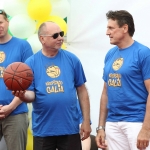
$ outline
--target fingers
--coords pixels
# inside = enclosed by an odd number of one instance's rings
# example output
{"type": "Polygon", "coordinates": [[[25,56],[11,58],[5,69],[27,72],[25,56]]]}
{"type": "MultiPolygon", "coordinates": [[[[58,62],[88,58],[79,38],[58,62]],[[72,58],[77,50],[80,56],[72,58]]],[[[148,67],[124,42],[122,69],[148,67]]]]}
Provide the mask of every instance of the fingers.
{"type": "Polygon", "coordinates": [[[98,147],[102,149],[105,148],[103,149],[107,148],[107,144],[106,144],[104,139],[103,141],[101,137],[97,137],[97,135],[95,139],[97,146],[98,147]]]}
{"type": "Polygon", "coordinates": [[[81,139],[82,141],[86,139],[90,136],[91,131],[91,127],[89,125],[90,128],[85,129],[81,128],[81,134],[82,132],[81,136],[81,139]]]}
{"type": "Polygon", "coordinates": [[[3,115],[0,115],[0,119],[4,119],[5,117],[4,113],[3,115]]]}
{"type": "Polygon", "coordinates": [[[81,141],[84,136],[83,130],[80,129],[80,135],[81,141]]]}
{"type": "Polygon", "coordinates": [[[105,134],[104,130],[99,130],[95,139],[97,146],[98,147],[102,149],[105,148],[103,149],[107,148],[107,144],[105,140],[105,134]]]}
{"type": "Polygon", "coordinates": [[[4,119],[5,118],[5,114],[4,110],[0,109],[0,119],[4,119]]]}
{"type": "Polygon", "coordinates": [[[81,139],[82,141],[86,139],[90,136],[90,132],[83,132],[81,136],[81,139]]]}
{"type": "Polygon", "coordinates": [[[102,138],[101,139],[101,143],[103,148],[107,147],[106,142],[104,137],[102,138]]]}
{"type": "Polygon", "coordinates": [[[12,91],[12,94],[18,97],[24,97],[24,95],[26,91],[12,91]]]}
{"type": "Polygon", "coordinates": [[[137,148],[141,150],[142,149],[146,149],[147,146],[148,148],[149,143],[150,142],[145,140],[143,141],[138,140],[137,144],[137,148]]]}
{"type": "Polygon", "coordinates": [[[84,122],[81,124],[80,131],[81,139],[82,141],[89,137],[91,132],[91,127],[89,123],[90,122],[84,122]]]}
{"type": "Polygon", "coordinates": [[[88,129],[86,132],[81,126],[80,130],[80,134],[81,138],[82,141],[89,137],[91,132],[91,129],[88,129]]]}

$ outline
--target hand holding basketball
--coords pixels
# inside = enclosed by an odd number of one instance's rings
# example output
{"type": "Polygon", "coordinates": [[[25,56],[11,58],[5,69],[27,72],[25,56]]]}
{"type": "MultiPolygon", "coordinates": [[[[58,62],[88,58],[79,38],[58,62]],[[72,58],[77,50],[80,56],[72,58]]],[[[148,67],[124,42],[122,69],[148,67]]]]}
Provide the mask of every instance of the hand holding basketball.
{"type": "Polygon", "coordinates": [[[15,62],[11,64],[7,66],[7,67],[4,72],[3,76],[4,82],[6,86],[9,90],[15,91],[19,91],[21,90],[23,91],[27,89],[31,84],[33,80],[33,73],[29,66],[24,63],[20,62],[15,62]]]}

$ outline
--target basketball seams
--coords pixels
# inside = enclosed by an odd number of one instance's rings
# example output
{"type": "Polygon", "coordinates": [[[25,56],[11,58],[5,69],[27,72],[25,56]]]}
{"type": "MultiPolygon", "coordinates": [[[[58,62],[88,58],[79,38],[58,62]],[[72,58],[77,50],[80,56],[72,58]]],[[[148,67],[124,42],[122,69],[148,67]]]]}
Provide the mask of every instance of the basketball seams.
{"type": "Polygon", "coordinates": [[[16,72],[19,67],[21,63],[16,62],[18,63],[16,67],[15,65],[15,70],[14,70],[12,65],[10,65],[10,67],[12,70],[12,71],[16,72]]]}
{"type": "MultiPolygon", "coordinates": [[[[18,76],[14,75],[17,77],[19,77],[27,81],[33,81],[31,80],[33,79],[29,80],[29,79],[18,76]]],[[[9,79],[15,80],[13,79],[17,80],[17,79],[10,77],[6,79],[3,81],[7,81],[9,79]]],[[[10,75],[12,75],[11,73],[10,75]]]]}
{"type": "MultiPolygon", "coordinates": [[[[33,80],[30,76],[29,78],[31,78],[30,80],[27,78],[17,75],[18,74],[13,75],[13,74],[6,71],[5,70],[5,75],[7,72],[7,74],[18,77],[22,78],[28,81],[32,81],[33,80]]],[[[8,77],[10,78],[6,78],[8,79],[12,78],[12,77],[8,77]]],[[[26,71],[22,71],[20,72],[24,72],[26,71]]],[[[29,71],[30,71],[30,70],[29,69],[29,71]]],[[[17,73],[18,73],[18,72],[17,71],[17,73]]],[[[32,72],[31,73],[32,75],[32,72]]],[[[13,78],[13,79],[14,79],[15,78],[13,78]]]]}
{"type": "Polygon", "coordinates": [[[21,63],[20,62],[16,68],[16,70],[13,70],[12,66],[9,67],[14,71],[14,74],[12,74],[12,78],[11,85],[11,90],[12,88],[13,82],[15,74],[15,73],[17,69],[21,63]]]}
{"type": "Polygon", "coordinates": [[[21,86],[21,90],[25,90],[19,82],[19,81],[14,78],[15,79],[9,79],[11,78],[7,79],[6,78],[5,83],[9,80],[13,80],[11,82],[11,90],[13,87],[13,83],[15,80],[18,84],[20,88],[21,86]]]}

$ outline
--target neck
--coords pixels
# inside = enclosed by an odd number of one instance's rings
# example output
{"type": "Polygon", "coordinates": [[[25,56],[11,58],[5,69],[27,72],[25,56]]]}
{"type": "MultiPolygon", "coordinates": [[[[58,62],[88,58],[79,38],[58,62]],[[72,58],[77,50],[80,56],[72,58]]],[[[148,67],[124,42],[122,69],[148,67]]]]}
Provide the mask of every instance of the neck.
{"type": "Polygon", "coordinates": [[[59,50],[54,49],[56,50],[45,50],[43,47],[42,51],[43,55],[47,57],[55,57],[57,55],[58,51],[59,50]]]}
{"type": "Polygon", "coordinates": [[[0,44],[6,43],[13,37],[7,33],[8,34],[2,37],[0,37],[0,44]]]}
{"type": "Polygon", "coordinates": [[[124,39],[119,43],[116,45],[120,48],[118,49],[124,49],[131,46],[134,42],[135,41],[131,38],[133,37],[129,37],[125,39],[124,39]]]}

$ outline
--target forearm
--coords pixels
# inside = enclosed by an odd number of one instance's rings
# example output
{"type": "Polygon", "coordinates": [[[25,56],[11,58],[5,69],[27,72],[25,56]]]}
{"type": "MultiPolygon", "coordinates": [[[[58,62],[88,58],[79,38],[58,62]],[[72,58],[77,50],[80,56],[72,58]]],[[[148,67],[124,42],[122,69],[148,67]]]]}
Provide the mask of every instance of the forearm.
{"type": "Polygon", "coordinates": [[[16,109],[22,102],[26,102],[29,103],[34,101],[35,97],[35,95],[33,91],[24,91],[26,92],[22,95],[24,96],[19,97],[19,92],[17,93],[16,91],[14,99],[12,101],[9,105],[12,110],[16,109]]]}
{"type": "Polygon", "coordinates": [[[22,102],[19,98],[15,96],[11,103],[9,104],[10,108],[12,111],[16,109],[22,102]]]}
{"type": "Polygon", "coordinates": [[[99,126],[105,126],[107,116],[108,112],[107,107],[107,96],[106,95],[102,95],[100,104],[100,108],[99,121],[99,126]]]}
{"type": "Polygon", "coordinates": [[[108,100],[107,93],[106,83],[104,83],[104,85],[101,97],[100,102],[100,107],[99,122],[99,126],[105,126],[107,116],[108,112],[107,107],[108,100]]]}
{"type": "Polygon", "coordinates": [[[23,101],[27,103],[31,103],[32,102],[35,100],[35,93],[32,91],[26,91],[24,95],[21,99],[23,101]]]}
{"type": "Polygon", "coordinates": [[[85,85],[80,86],[82,87],[77,88],[78,97],[80,105],[82,112],[83,117],[83,121],[91,123],[90,122],[90,105],[88,93],[86,89],[85,85]]]}

